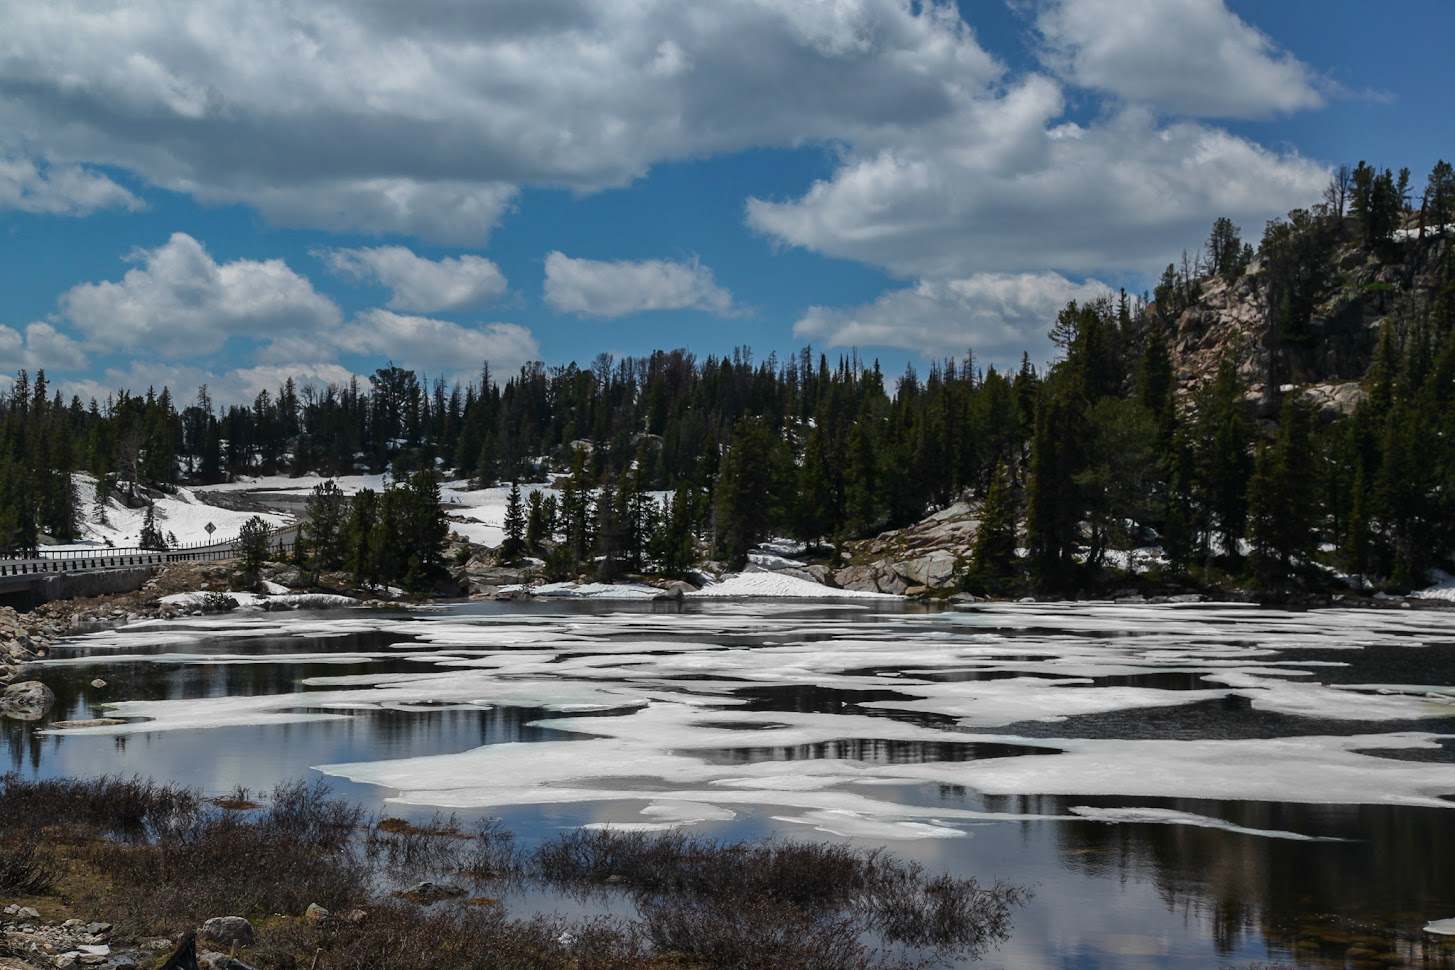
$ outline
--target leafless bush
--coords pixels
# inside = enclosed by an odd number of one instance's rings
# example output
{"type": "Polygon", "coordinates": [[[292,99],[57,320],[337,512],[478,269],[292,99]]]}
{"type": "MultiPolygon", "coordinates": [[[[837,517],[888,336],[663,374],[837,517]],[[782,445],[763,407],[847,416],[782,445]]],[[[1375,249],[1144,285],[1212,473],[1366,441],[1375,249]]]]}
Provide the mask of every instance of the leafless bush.
{"type": "Polygon", "coordinates": [[[517,881],[525,875],[525,855],[517,845],[513,833],[505,829],[501,819],[484,819],[477,827],[461,859],[461,871],[479,881],[495,880],[506,881],[517,881]]]}
{"type": "Polygon", "coordinates": [[[42,826],[80,828],[92,833],[124,839],[135,839],[195,815],[201,808],[201,799],[195,791],[178,785],[162,784],[138,778],[122,779],[108,776],[92,779],[67,779],[25,780],[13,773],[0,776],[0,831],[36,830],[42,826]]]}
{"type": "Polygon", "coordinates": [[[422,825],[391,817],[373,819],[368,823],[365,844],[368,860],[382,864],[390,876],[401,877],[411,873],[440,872],[463,869],[464,843],[472,838],[462,831],[455,816],[436,815],[422,825]]]}
{"type": "Polygon", "coordinates": [[[55,876],[54,864],[48,853],[43,852],[36,842],[28,838],[12,839],[0,839],[0,897],[41,895],[49,891],[53,884],[55,876]]]}

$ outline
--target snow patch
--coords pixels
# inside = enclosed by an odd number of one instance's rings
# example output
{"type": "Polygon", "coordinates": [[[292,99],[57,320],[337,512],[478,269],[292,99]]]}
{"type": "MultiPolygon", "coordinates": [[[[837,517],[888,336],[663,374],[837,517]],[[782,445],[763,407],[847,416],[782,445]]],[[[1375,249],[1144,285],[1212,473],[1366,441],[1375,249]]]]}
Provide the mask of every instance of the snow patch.
{"type": "Polygon", "coordinates": [[[832,588],[793,576],[769,572],[752,572],[729,575],[726,579],[685,595],[689,598],[766,598],[789,599],[900,599],[889,594],[832,588]]]}

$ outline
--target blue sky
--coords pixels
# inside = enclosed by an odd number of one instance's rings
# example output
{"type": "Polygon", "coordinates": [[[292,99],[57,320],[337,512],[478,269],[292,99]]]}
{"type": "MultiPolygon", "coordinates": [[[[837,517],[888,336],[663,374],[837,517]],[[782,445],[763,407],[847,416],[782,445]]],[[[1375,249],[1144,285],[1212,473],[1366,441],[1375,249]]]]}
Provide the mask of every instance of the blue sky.
{"type": "Polygon", "coordinates": [[[881,359],[890,373],[970,349],[985,363],[1048,359],[1047,327],[1060,305],[1123,287],[1141,293],[1183,248],[1196,250],[1216,216],[1229,214],[1255,244],[1266,219],[1317,200],[1331,165],[1360,160],[1412,170],[1417,191],[1435,160],[1449,157],[1447,39],[1455,33],[1455,6],[1443,0],[1398,0],[1375,9],[1351,0],[965,0],[958,5],[902,0],[540,1],[394,0],[121,0],[108,4],[0,0],[7,32],[0,76],[0,373],[44,368],[54,384],[85,397],[167,384],[185,401],[205,382],[219,402],[246,401],[290,375],[322,385],[395,362],[428,376],[468,379],[486,358],[499,377],[534,359],[549,365],[684,346],[703,357],[748,344],[759,358],[803,346],[881,359]]]}

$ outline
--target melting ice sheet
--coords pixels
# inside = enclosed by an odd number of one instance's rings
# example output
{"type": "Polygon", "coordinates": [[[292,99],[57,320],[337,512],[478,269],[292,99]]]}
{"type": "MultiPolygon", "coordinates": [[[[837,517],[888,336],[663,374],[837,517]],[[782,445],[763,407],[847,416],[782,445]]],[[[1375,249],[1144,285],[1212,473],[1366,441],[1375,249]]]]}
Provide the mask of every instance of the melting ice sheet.
{"type": "MultiPolygon", "coordinates": [[[[1448,616],[1410,611],[1279,612],[1232,605],[1013,604],[942,614],[881,613],[875,603],[816,605],[728,600],[673,613],[645,612],[382,615],[220,617],[107,631],[82,640],[88,652],[162,663],[396,663],[394,670],[309,678],[290,693],[263,696],[120,701],[107,713],[128,723],[63,732],[121,734],[354,717],[363,712],[532,708],[551,715],[534,723],[560,740],[504,743],[429,757],[322,765],[323,772],[393,789],[399,802],[459,809],[574,802],[633,806],[613,822],[649,829],[731,818],[745,807],[822,831],[882,838],[963,838],[978,823],[1013,816],[904,802],[903,786],[948,785],[986,794],[1230,799],[1455,807],[1455,768],[1444,745],[1455,735],[1455,696],[1449,669],[1387,683],[1361,665],[1369,651],[1449,649],[1448,616]],[[330,637],[366,632],[399,638],[387,652],[204,653],[186,650],[202,636],[241,647],[250,637],[330,637]],[[1104,719],[1176,719],[1196,710],[1178,731],[1118,734],[1104,719]],[[1256,720],[1254,737],[1220,728],[1239,718],[1256,720]],[[1357,669],[1356,683],[1323,682],[1348,664],[1357,669]]],[[[1077,817],[1104,821],[1230,827],[1221,820],[1150,808],[1076,809],[1077,817]]],[[[1289,839],[1299,834],[1231,827],[1234,831],[1289,839]]]]}

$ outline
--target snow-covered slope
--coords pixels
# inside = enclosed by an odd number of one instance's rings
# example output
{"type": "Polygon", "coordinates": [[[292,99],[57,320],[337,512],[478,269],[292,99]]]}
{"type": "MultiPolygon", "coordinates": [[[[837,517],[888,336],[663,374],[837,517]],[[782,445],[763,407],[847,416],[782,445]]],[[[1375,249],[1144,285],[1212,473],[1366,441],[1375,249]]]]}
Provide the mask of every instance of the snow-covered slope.
{"type": "MultiPolygon", "coordinates": [[[[175,496],[160,495],[154,501],[156,526],[169,543],[190,544],[208,541],[207,523],[215,525],[212,542],[235,538],[240,528],[255,513],[225,509],[201,503],[191,489],[180,488],[175,496]]],[[[109,496],[103,511],[97,508],[95,478],[79,472],[73,477],[82,521],[82,542],[45,547],[45,551],[88,550],[109,545],[120,548],[137,546],[145,514],[145,508],[127,509],[114,495],[109,496]]],[[[294,521],[287,513],[258,513],[272,526],[282,526],[294,521]]]]}

